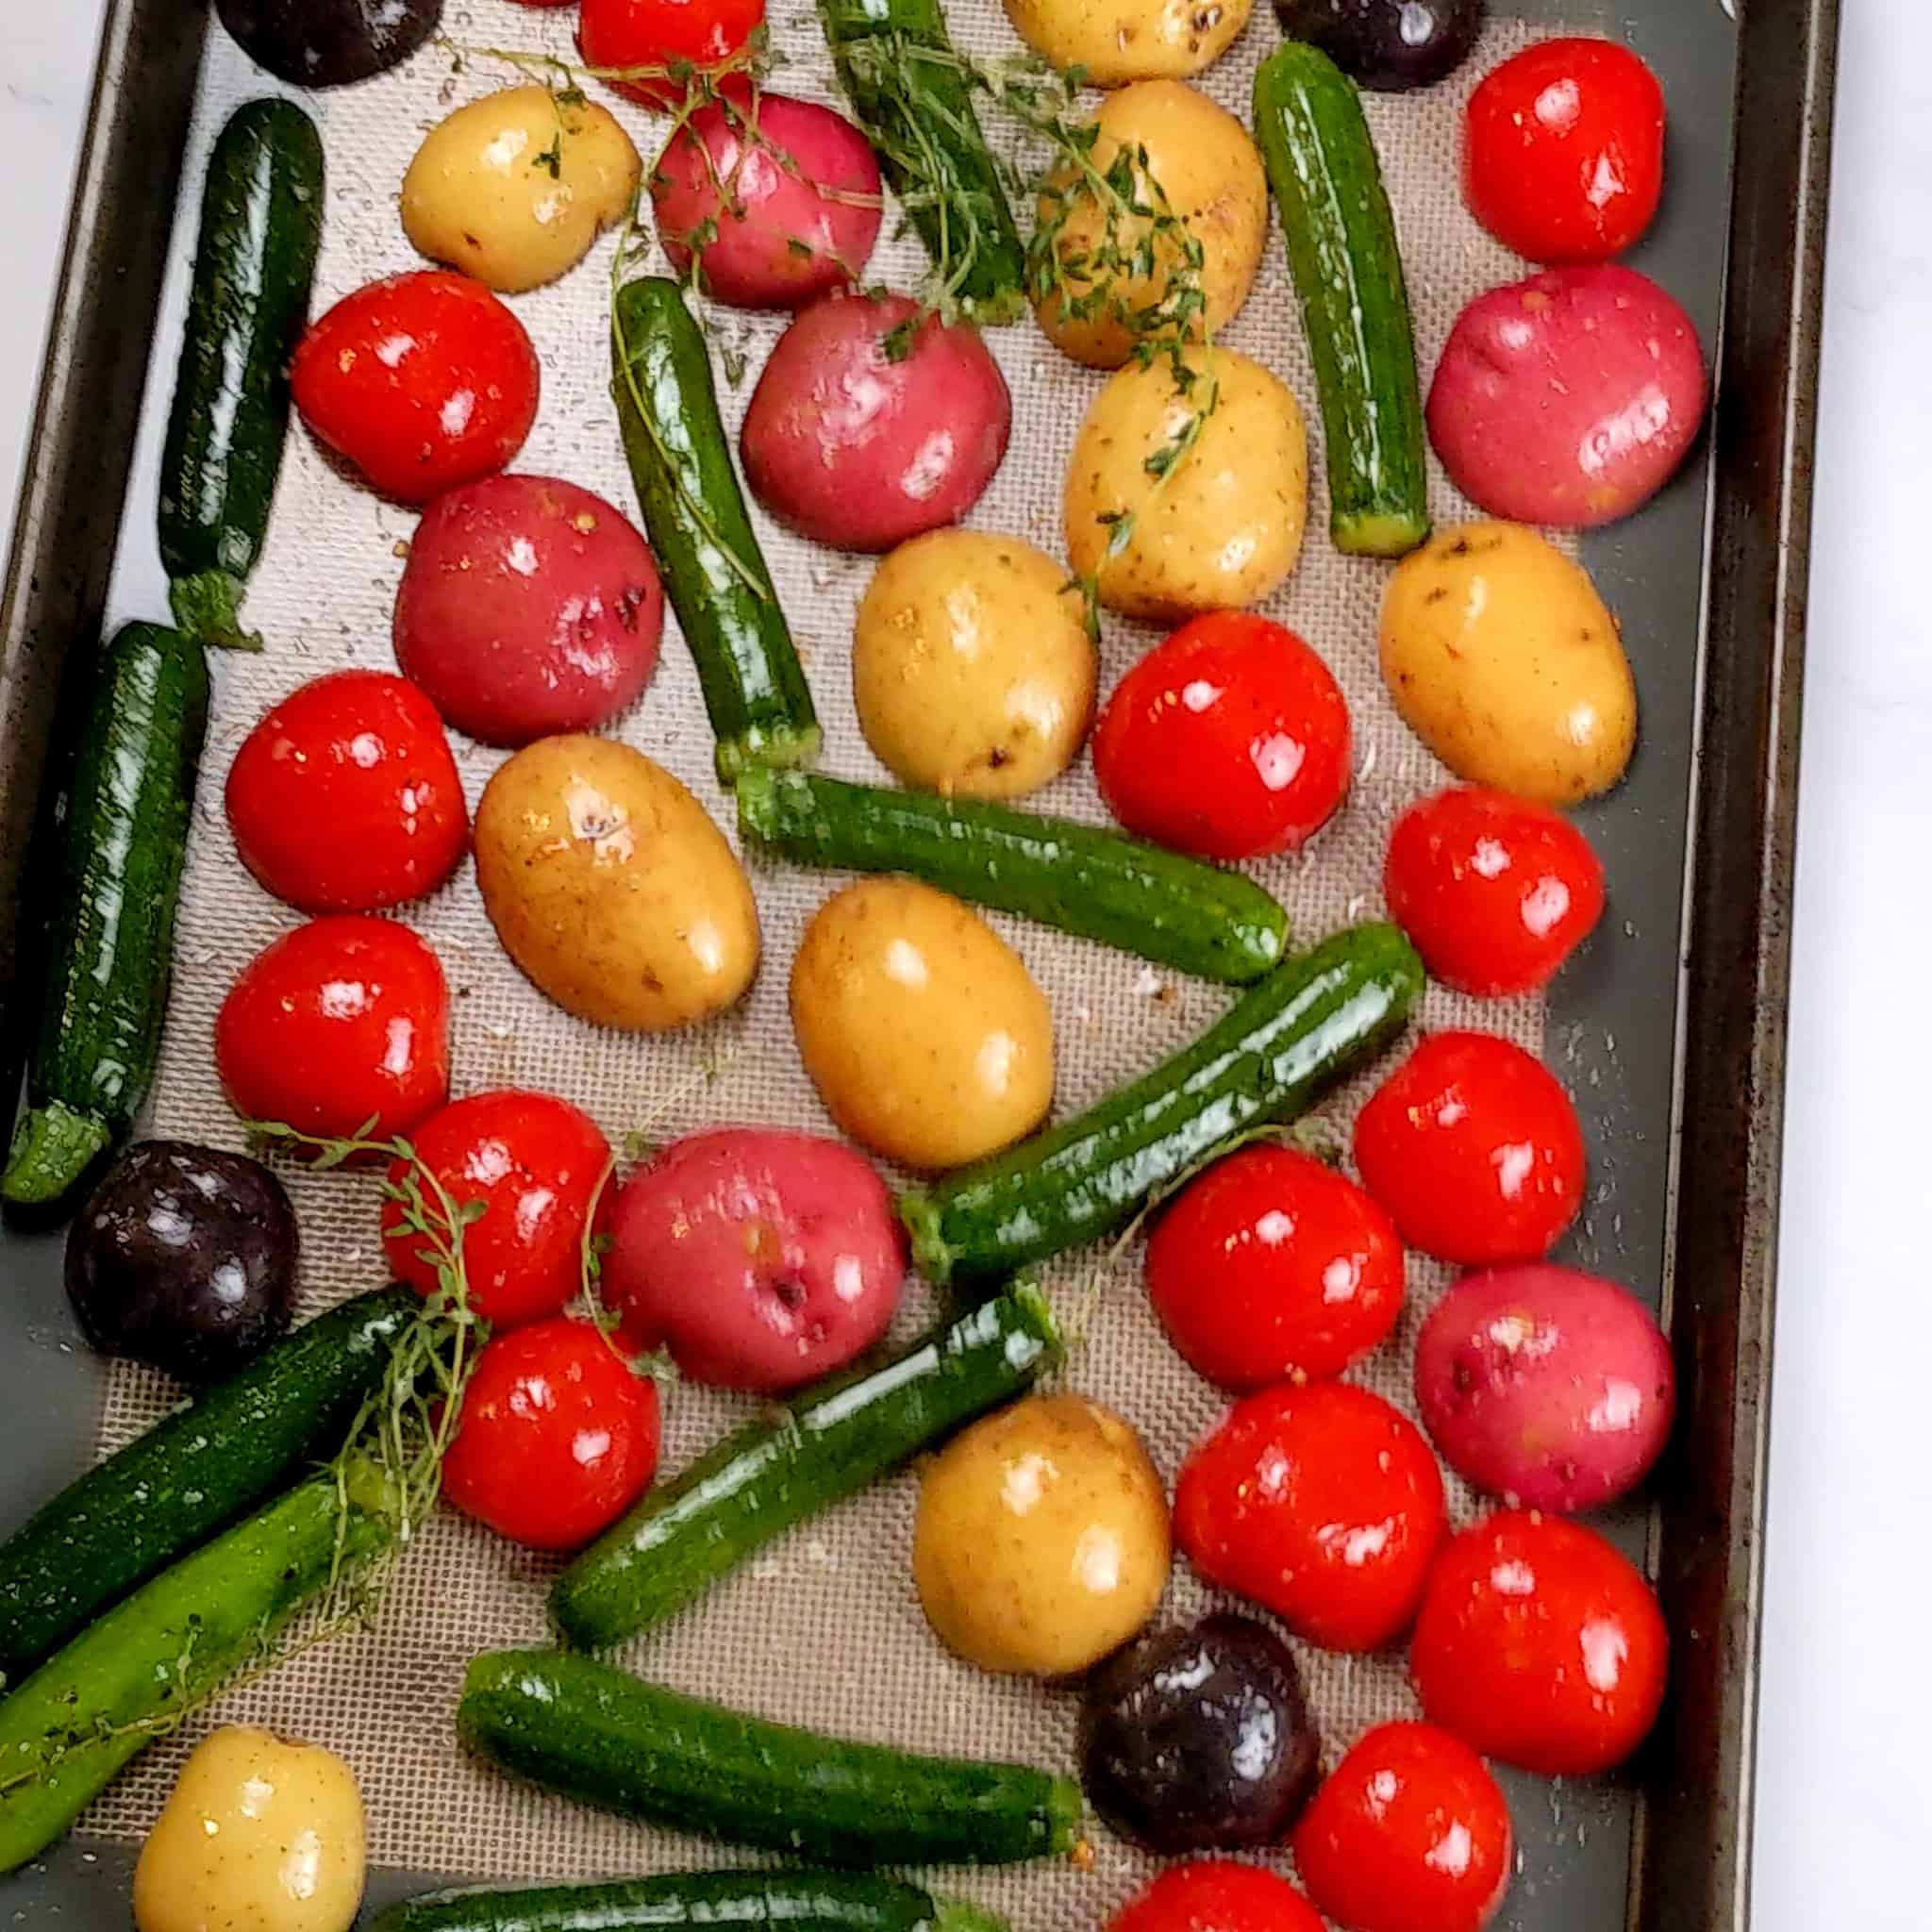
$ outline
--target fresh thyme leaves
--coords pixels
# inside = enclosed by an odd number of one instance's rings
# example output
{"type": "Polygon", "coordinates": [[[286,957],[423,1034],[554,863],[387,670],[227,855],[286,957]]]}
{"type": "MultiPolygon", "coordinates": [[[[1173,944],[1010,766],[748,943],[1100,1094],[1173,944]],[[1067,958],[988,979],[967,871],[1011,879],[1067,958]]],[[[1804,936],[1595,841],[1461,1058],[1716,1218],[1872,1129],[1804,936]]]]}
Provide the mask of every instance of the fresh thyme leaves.
{"type": "Polygon", "coordinates": [[[562,131],[560,126],[548,146],[533,157],[530,165],[533,170],[541,169],[547,170],[553,179],[560,178],[562,160],[562,131]]]}
{"type": "Polygon", "coordinates": [[[879,346],[881,353],[888,363],[895,364],[904,361],[911,353],[917,335],[924,318],[922,314],[913,314],[904,318],[879,337],[879,346]]]}

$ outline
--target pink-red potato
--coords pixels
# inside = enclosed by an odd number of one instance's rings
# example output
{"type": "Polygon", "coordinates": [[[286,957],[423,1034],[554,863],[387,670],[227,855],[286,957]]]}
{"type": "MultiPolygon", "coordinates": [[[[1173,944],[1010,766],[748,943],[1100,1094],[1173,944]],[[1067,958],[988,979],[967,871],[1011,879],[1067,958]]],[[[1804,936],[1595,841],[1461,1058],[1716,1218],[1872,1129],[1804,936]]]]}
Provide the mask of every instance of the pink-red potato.
{"type": "Polygon", "coordinates": [[[1491,515],[1521,523],[1573,528],[1594,526],[1631,514],[1656,494],[1677,470],[1699,432],[1707,400],[1707,370],[1693,325],[1676,301],[1648,277],[1619,264],[1555,268],[1479,296],[1457,317],[1436,372],[1426,409],[1431,441],[1458,490],[1491,515]]]}
{"type": "Polygon", "coordinates": [[[697,111],[669,145],[658,165],[650,190],[658,231],[674,268],[682,275],[698,251],[706,291],[722,303],[747,308],[796,308],[834,288],[858,281],[871,257],[882,218],[879,171],[872,149],[856,126],[827,107],[764,92],[754,105],[716,98],[697,111]]]}
{"type": "Polygon", "coordinates": [[[644,538],[614,506],[575,484],[532,475],[496,475],[449,492],[432,502],[414,535],[393,613],[393,643],[399,669],[426,692],[449,724],[487,743],[520,747],[543,737],[594,729],[626,708],[645,689],[658,659],[664,604],[658,575],[644,538]]]}
{"type": "Polygon", "coordinates": [[[628,1339],[641,1347],[666,1346],[685,1377],[711,1385],[772,1391],[793,1388],[837,1369],[881,1337],[895,1312],[907,1269],[905,1243],[886,1185],[859,1156],[832,1139],[772,1128],[718,1128],[695,1134],[661,1149],[624,1184],[615,1205],[601,1285],[628,1339]]]}
{"type": "Polygon", "coordinates": [[[881,553],[923,532],[959,521],[982,495],[1005,454],[1010,426],[1010,398],[1000,371],[974,327],[963,322],[945,325],[905,295],[832,293],[803,310],[780,337],[753,392],[741,432],[742,467],[753,492],[774,517],[801,534],[835,548],[881,553]]]}
{"type": "Polygon", "coordinates": [[[1471,1483],[1522,1507],[1566,1513],[1591,1508],[1624,1495],[1643,1478],[1661,1452],[1674,1410],[1674,1374],[1669,1344],[1649,1311],[1626,1291],[1611,1282],[1557,1265],[1535,1262],[1464,1276],[1430,1312],[1418,1338],[1414,1373],[1419,1411],[1442,1457],[1471,1483]]]}

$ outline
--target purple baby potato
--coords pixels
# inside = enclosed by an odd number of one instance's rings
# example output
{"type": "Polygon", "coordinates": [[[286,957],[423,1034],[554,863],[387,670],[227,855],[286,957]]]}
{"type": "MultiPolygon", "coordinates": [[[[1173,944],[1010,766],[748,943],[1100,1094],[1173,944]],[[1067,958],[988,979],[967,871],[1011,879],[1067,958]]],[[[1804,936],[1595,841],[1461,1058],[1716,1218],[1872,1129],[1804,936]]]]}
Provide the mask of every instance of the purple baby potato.
{"type": "Polygon", "coordinates": [[[840,1367],[881,1337],[896,1309],[908,1267],[904,1240],[887,1187],[869,1164],[841,1142],[781,1129],[727,1127],[693,1134],[660,1150],[633,1174],[617,1195],[600,1285],[629,1341],[641,1347],[666,1346],[682,1374],[697,1383],[779,1391],[809,1382],[840,1367]]]}
{"type": "Polygon", "coordinates": [[[1617,264],[1550,269],[1477,297],[1457,318],[1438,365],[1426,408],[1430,439],[1457,488],[1491,516],[1531,525],[1578,529],[1631,514],[1658,491],[1680,466],[1702,425],[1709,388],[1695,329],[1678,303],[1647,276],[1617,264]]]}
{"type": "Polygon", "coordinates": [[[1674,1377],[1669,1343],[1650,1313],[1627,1291],[1611,1282],[1557,1265],[1535,1263],[1474,1273],[1459,1281],[1426,1317],[1415,1350],[1415,1391],[1420,1413],[1441,1456],[1465,1479],[1518,1507],[1572,1514],[1607,1503],[1634,1489],[1655,1463],[1669,1432],[1674,1405],[1674,1377]]]}

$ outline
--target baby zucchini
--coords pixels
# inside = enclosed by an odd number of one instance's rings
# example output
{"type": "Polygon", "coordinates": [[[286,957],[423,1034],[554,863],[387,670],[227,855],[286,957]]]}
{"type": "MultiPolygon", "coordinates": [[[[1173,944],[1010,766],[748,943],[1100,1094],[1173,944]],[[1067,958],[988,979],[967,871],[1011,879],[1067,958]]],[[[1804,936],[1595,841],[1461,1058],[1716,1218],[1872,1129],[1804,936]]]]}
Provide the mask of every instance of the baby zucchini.
{"type": "Polygon", "coordinates": [[[369,1932],[626,1932],[626,1928],[662,1928],[662,1932],[714,1928],[720,1932],[1007,1932],[1002,1918],[969,1904],[939,1898],[922,1887],[881,1874],[765,1870],[680,1873],[599,1884],[501,1890],[465,1890],[425,1894],[392,1906],[376,1916],[369,1932]]]}
{"type": "Polygon", "coordinates": [[[1429,534],[1424,422],[1408,305],[1393,219],[1357,88],[1325,55],[1308,43],[1289,41],[1260,65],[1254,83],[1254,126],[1276,203],[1316,375],[1324,420],[1334,543],[1343,553],[1397,558],[1418,547],[1429,534]]]}
{"type": "Polygon", "coordinates": [[[717,747],[717,771],[727,785],[749,765],[806,763],[818,753],[820,732],[808,683],[744,504],[719,410],[706,342],[675,280],[647,276],[628,282],[617,294],[613,314],[614,389],[626,454],[651,543],[682,633],[695,661],[717,747]]]}
{"type": "Polygon", "coordinates": [[[16,1206],[45,1207],[63,1198],[98,1157],[126,1133],[150,1086],[165,1017],[176,903],[208,711],[209,680],[202,644],[161,626],[136,623],[123,627],[92,669],[92,682],[70,785],[52,803],[52,918],[41,937],[43,979],[27,1080],[27,1100],[0,1184],[0,1197],[16,1206]]]}
{"type": "Polygon", "coordinates": [[[934,263],[946,292],[976,322],[997,325],[1024,312],[1025,252],[994,159],[975,114],[974,80],[951,44],[938,0],[818,0],[821,18],[844,92],[934,263]]]}
{"type": "Polygon", "coordinates": [[[184,341],[161,464],[158,513],[159,544],[175,621],[186,633],[212,645],[258,647],[260,640],[242,632],[238,610],[245,580],[259,558],[283,453],[290,406],[289,362],[306,322],[324,211],[324,158],[321,140],[309,116],[289,100],[262,98],[235,111],[217,138],[208,171],[184,341]]]}
{"type": "Polygon", "coordinates": [[[14,1870],[51,1845],[122,1768],[177,1718],[261,1655],[268,1639],[338,1575],[382,1546],[393,1533],[386,1491],[372,1465],[358,1461],[342,1479],[331,1472],[313,1478],[161,1574],[100,1619],[0,1701],[0,1875],[14,1870]]]}
{"type": "Polygon", "coordinates": [[[1399,1027],[1424,986],[1424,969],[1410,943],[1393,924],[1372,924],[1345,930],[1286,963],[1247,991],[1221,1020],[1170,1060],[1083,1113],[928,1190],[909,1190],[899,1204],[922,1272],[935,1283],[980,1282],[1105,1236],[1124,1223],[1155,1193],[1196,1168],[1250,1127],[1294,1116],[1320,1089],[1376,1048],[1399,1027]]]}
{"type": "Polygon", "coordinates": [[[558,1651],[504,1651],[478,1657],[469,1666],[457,1717],[458,1735],[472,1750],[504,1770],[585,1803],[705,1836],[848,1867],[1012,1862],[1068,1852],[1083,1812],[1078,1785],[1022,1765],[931,1757],[779,1725],[649,1684],[592,1658],[558,1651]]]}
{"type": "Polygon", "coordinates": [[[821,1382],[791,1406],[746,1424],[671,1480],[654,1488],[637,1507],[575,1560],[555,1582],[552,1614],[569,1642],[589,1649],[612,1646],[668,1617],[784,1530],[864,1488],[966,1422],[1021,1393],[1063,1358],[1060,1339],[1047,1305],[1035,1288],[1020,1285],[932,1333],[892,1361],[821,1382]]]}
{"type": "Polygon", "coordinates": [[[1279,962],[1286,949],[1287,916],[1272,897],[1246,876],[1102,828],[1027,813],[1000,804],[885,790],[799,773],[747,772],[736,788],[741,834],[795,862],[868,873],[905,873],[970,902],[1010,911],[1207,979],[1234,983],[1255,980],[1279,962]]]}
{"type": "Polygon", "coordinates": [[[95,1616],[280,1487],[304,1463],[332,1454],[390,1360],[390,1344],[421,1305],[409,1291],[394,1288],[358,1296],[318,1317],[90,1471],[53,1499],[0,1547],[0,1682],[12,1686],[95,1616]]]}

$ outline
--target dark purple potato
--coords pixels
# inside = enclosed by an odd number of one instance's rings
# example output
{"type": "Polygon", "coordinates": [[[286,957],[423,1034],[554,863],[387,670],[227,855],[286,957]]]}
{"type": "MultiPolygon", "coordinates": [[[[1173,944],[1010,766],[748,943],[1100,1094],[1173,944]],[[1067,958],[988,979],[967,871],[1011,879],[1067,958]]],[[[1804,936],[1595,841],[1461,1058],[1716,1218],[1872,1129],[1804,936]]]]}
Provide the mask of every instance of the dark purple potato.
{"type": "Polygon", "coordinates": [[[86,1338],[100,1352],[143,1360],[192,1385],[218,1380],[239,1369],[289,1328],[296,1286],[299,1235],[293,1208],[279,1180],[255,1159],[178,1141],[154,1141],[133,1144],[102,1179],[70,1230],[65,1255],[66,1286],[86,1338]]]}
{"type": "Polygon", "coordinates": [[[1292,1654],[1271,1628],[1242,1614],[1222,1613],[1148,1635],[1096,1669],[1088,1681],[1082,1722],[1083,1775],[1091,1803],[1116,1832],[1165,1856],[1279,1843],[1307,1803],[1317,1778],[1319,1745],[1292,1654]]]}
{"type": "Polygon", "coordinates": [[[1361,86],[1380,91],[1404,92],[1428,87],[1450,75],[1472,52],[1483,25],[1483,0],[1275,0],[1276,12],[1286,35],[1317,45],[1361,86]]]}
{"type": "Polygon", "coordinates": [[[256,63],[284,81],[313,90],[362,81],[399,65],[433,34],[441,22],[443,0],[217,0],[217,12],[225,29],[256,63]]]}

